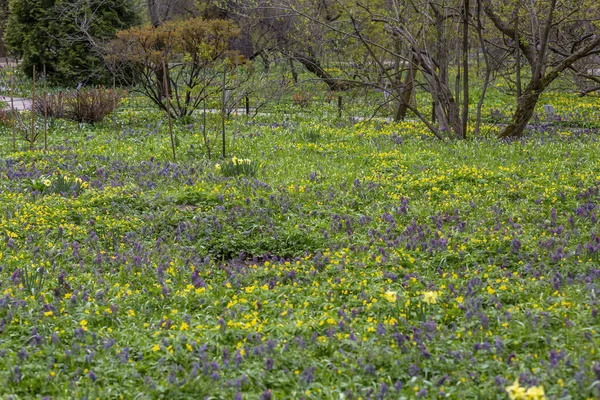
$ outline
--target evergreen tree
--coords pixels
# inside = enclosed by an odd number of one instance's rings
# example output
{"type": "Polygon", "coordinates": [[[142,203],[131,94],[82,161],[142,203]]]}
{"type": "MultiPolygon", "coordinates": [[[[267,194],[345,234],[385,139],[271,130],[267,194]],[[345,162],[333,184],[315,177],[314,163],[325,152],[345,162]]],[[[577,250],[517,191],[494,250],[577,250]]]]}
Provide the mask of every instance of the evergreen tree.
{"type": "Polygon", "coordinates": [[[50,81],[65,85],[76,85],[80,83],[100,83],[108,81],[109,75],[102,56],[104,43],[115,36],[116,31],[128,28],[139,22],[139,14],[136,0],[9,0],[9,15],[5,32],[5,42],[10,53],[22,59],[21,67],[31,76],[34,64],[39,72],[45,64],[50,81]]]}

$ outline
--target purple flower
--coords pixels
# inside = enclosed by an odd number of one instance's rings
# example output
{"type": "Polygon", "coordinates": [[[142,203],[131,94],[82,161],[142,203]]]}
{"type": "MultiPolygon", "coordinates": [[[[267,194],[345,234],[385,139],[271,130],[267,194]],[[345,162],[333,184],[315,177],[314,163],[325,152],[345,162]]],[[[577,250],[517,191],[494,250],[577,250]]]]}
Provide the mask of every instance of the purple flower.
{"type": "Polygon", "coordinates": [[[274,364],[274,361],[270,357],[266,359],[266,363],[265,367],[267,371],[269,371],[273,368],[274,364]]]}
{"type": "Polygon", "coordinates": [[[399,392],[402,390],[403,384],[401,380],[397,380],[395,384],[394,385],[395,390],[399,392]]]}
{"type": "Polygon", "coordinates": [[[264,391],[261,397],[262,400],[271,400],[272,396],[272,392],[269,388],[269,390],[264,391]]]}

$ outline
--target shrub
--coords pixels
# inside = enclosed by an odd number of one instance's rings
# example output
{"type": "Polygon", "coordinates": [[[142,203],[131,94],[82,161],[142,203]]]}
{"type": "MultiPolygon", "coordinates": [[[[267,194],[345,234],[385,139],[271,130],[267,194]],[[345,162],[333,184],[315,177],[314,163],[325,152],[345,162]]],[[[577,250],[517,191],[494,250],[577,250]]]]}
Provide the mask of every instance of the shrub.
{"type": "MultiPolygon", "coordinates": [[[[221,93],[222,87],[215,84],[215,80],[222,74],[218,71],[232,66],[231,58],[235,54],[230,51],[231,42],[240,35],[240,30],[231,21],[221,20],[205,20],[201,18],[192,18],[187,20],[166,22],[157,27],[149,26],[131,28],[117,33],[117,38],[108,44],[106,59],[110,64],[112,69],[124,75],[123,79],[132,78],[137,90],[164,111],[179,119],[190,115],[201,106],[207,97],[221,93]],[[170,88],[170,105],[166,105],[165,86],[170,88]],[[166,75],[168,83],[164,84],[166,75]],[[167,70],[165,75],[163,64],[167,70]]],[[[237,62],[244,62],[243,58],[237,57],[237,62]]]]}
{"type": "Polygon", "coordinates": [[[11,123],[11,111],[9,110],[0,110],[0,125],[10,125],[11,123]]]}
{"type": "Polygon", "coordinates": [[[35,112],[42,114],[47,113],[47,117],[58,118],[65,118],[65,97],[61,91],[58,95],[48,95],[44,97],[35,97],[35,112]]]}
{"type": "Polygon", "coordinates": [[[305,107],[311,104],[312,99],[312,95],[308,92],[304,91],[300,91],[302,92],[294,93],[292,96],[293,103],[301,107],[305,107]]]}
{"type": "Polygon", "coordinates": [[[83,123],[96,123],[102,121],[105,117],[113,112],[122,99],[122,93],[101,87],[93,89],[83,89],[70,93],[65,94],[61,93],[44,97],[36,97],[35,112],[42,114],[46,111],[49,117],[58,118],[64,118],[83,123]]]}
{"type": "Polygon", "coordinates": [[[70,96],[67,102],[67,118],[78,122],[91,123],[101,122],[107,115],[112,113],[120,101],[122,97],[121,93],[110,89],[100,88],[93,89],[79,90],[70,96]]]}

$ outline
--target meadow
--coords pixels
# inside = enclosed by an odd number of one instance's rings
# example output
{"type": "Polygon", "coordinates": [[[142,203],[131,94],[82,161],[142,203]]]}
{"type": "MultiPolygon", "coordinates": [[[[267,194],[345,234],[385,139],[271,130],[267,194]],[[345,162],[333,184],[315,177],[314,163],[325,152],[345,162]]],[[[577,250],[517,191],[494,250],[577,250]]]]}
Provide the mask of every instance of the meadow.
{"type": "MultiPolygon", "coordinates": [[[[504,398],[525,399],[598,397],[600,393],[599,253],[600,249],[600,152],[597,127],[600,111],[597,98],[549,94],[565,123],[546,123],[541,116],[524,139],[505,143],[493,138],[498,126],[486,123],[483,137],[445,143],[431,137],[424,125],[410,121],[394,124],[377,121],[354,123],[338,118],[335,106],[282,107],[272,114],[228,121],[227,159],[206,159],[199,123],[175,123],[178,163],[172,162],[169,135],[161,113],[123,105],[115,119],[91,126],[59,120],[51,122],[48,151],[11,150],[10,128],[1,128],[0,142],[0,398],[123,398],[292,399],[504,398]],[[574,118],[587,124],[568,124],[574,118]]],[[[212,132],[218,129],[218,116],[209,116],[212,132]]]]}

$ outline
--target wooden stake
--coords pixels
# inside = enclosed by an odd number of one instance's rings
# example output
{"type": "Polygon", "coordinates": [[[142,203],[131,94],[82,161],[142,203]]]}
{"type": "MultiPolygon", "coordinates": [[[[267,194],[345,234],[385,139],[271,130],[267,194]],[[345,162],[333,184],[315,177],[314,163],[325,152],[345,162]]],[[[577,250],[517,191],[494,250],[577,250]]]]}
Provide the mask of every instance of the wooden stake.
{"type": "MultiPolygon", "coordinates": [[[[10,68],[11,68],[10,75],[10,97],[11,103],[12,133],[12,139],[13,151],[16,151],[16,120],[14,104],[14,70],[11,65],[10,68]]],[[[7,59],[7,64],[8,62],[8,57],[7,59]]]]}
{"type": "Polygon", "coordinates": [[[226,141],[225,120],[225,113],[226,91],[226,65],[224,62],[223,67],[223,75],[222,98],[222,108],[221,112],[222,120],[222,156],[224,160],[226,156],[226,144],[225,139],[226,141]]]}
{"type": "Polygon", "coordinates": [[[43,67],[44,79],[44,149],[47,153],[48,148],[47,135],[47,127],[48,129],[47,122],[47,79],[46,66],[44,63],[43,67]]]}
{"type": "Polygon", "coordinates": [[[170,95],[169,91],[168,78],[165,60],[163,58],[162,62],[164,77],[164,90],[166,98],[167,106],[167,111],[169,126],[169,130],[171,142],[173,157],[174,162],[176,162],[176,154],[174,138],[173,131],[173,127],[171,115],[170,95]]]}
{"type": "Polygon", "coordinates": [[[235,69],[236,76],[235,83],[235,98],[234,96],[235,102],[234,100],[235,116],[234,131],[232,147],[235,148],[235,143],[236,137],[238,133],[238,87],[239,83],[238,78],[239,78],[238,73],[239,73],[238,68],[238,57],[236,54],[235,69]]]}
{"type": "Polygon", "coordinates": [[[113,74],[113,91],[112,95],[113,105],[113,128],[116,132],[116,79],[114,73],[113,74]]]}
{"type": "Polygon", "coordinates": [[[31,117],[31,127],[30,146],[30,150],[33,150],[34,146],[35,138],[35,102],[36,90],[35,92],[36,86],[36,67],[34,63],[33,67],[32,84],[32,94],[31,117]]]}

